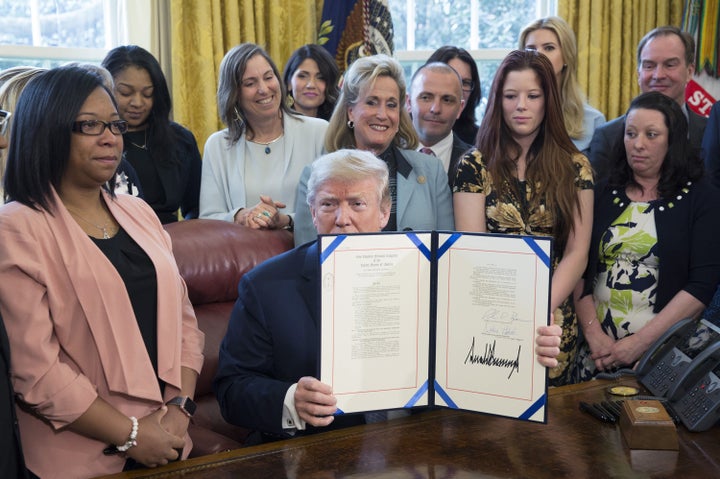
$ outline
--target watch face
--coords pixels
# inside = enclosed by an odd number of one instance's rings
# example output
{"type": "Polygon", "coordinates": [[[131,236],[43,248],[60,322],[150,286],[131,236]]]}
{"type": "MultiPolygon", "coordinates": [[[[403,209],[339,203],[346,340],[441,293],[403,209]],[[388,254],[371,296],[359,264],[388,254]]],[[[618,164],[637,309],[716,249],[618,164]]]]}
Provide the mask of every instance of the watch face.
{"type": "Polygon", "coordinates": [[[186,398],[185,405],[184,403],[184,408],[188,413],[191,417],[195,414],[197,406],[196,403],[189,398],[186,398]]]}

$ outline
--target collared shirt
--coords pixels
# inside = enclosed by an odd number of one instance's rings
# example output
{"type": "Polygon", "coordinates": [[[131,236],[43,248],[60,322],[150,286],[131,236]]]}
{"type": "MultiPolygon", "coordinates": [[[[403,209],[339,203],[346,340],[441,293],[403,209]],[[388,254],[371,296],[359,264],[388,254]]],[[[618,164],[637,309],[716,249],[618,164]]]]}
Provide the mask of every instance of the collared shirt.
{"type": "Polygon", "coordinates": [[[435,144],[429,147],[420,143],[418,150],[419,151],[423,148],[431,148],[436,157],[442,162],[444,170],[447,174],[451,160],[453,145],[453,132],[451,131],[447,136],[435,144]]]}

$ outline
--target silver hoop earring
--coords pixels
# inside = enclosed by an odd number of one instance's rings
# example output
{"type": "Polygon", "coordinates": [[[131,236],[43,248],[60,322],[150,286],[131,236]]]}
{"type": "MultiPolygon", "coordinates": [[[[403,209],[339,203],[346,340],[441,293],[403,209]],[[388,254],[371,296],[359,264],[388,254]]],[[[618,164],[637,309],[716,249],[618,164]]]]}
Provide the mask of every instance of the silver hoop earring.
{"type": "Polygon", "coordinates": [[[244,119],[240,113],[236,105],[234,108],[235,118],[236,116],[235,120],[241,125],[242,125],[245,123],[244,119]]]}
{"type": "Polygon", "coordinates": [[[354,122],[352,120],[348,120],[347,123],[348,128],[350,129],[354,129],[354,122]]]}

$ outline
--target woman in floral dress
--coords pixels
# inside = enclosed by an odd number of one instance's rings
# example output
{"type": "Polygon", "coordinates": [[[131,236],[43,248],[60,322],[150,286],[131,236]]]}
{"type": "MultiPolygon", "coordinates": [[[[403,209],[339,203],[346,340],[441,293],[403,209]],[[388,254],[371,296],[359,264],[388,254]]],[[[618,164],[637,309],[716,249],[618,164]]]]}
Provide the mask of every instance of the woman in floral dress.
{"type": "Polygon", "coordinates": [[[475,150],[466,155],[460,165],[453,186],[453,198],[455,222],[457,231],[467,231],[550,236],[554,238],[553,274],[551,286],[551,301],[552,321],[562,327],[563,333],[557,367],[550,370],[550,385],[557,386],[576,382],[573,372],[577,349],[577,322],[570,294],[586,268],[592,221],[593,185],[592,172],[588,161],[574,146],[564,126],[560,98],[552,65],[545,56],[535,51],[512,51],[499,67],[490,93],[487,111],[481,125],[475,150]]]}
{"type": "Polygon", "coordinates": [[[599,372],[621,367],[631,367],[654,342],[672,325],[687,317],[698,317],[712,298],[720,279],[720,249],[717,244],[720,227],[717,210],[720,192],[703,177],[702,162],[692,150],[687,137],[687,122],[680,106],[659,92],[647,92],[634,99],[626,115],[623,151],[618,152],[608,181],[596,185],[595,215],[587,273],[577,288],[577,311],[584,338],[579,355],[579,375],[582,380],[590,379],[599,372]]]}

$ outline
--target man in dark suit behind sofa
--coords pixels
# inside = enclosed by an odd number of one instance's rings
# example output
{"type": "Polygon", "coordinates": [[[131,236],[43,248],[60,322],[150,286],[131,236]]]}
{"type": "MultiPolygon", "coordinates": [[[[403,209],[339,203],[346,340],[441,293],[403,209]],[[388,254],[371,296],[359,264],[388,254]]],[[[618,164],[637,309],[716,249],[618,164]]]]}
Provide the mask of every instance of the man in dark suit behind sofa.
{"type": "MultiPolygon", "coordinates": [[[[223,416],[229,423],[253,429],[263,435],[255,440],[285,437],[362,423],[363,415],[334,416],[336,400],[330,386],[313,377],[318,371],[320,300],[319,262],[317,242],[312,242],[268,260],[242,277],[239,287],[239,296],[232,313],[226,335],[220,347],[218,371],[214,386],[223,416]]],[[[380,231],[388,221],[391,201],[388,186],[388,172],[386,164],[367,151],[353,150],[339,150],[315,160],[308,184],[308,200],[314,225],[320,234],[345,234],[380,231]]],[[[561,330],[558,325],[539,327],[536,347],[540,364],[550,367],[556,366],[561,330]]]]}
{"type": "MultiPolygon", "coordinates": [[[[637,48],[638,80],[641,92],[658,91],[675,100],[680,104],[688,120],[688,134],[690,142],[699,155],[707,119],[697,114],[685,103],[685,88],[695,72],[695,41],[691,35],[673,26],[662,26],[649,31],[640,41],[637,48]]],[[[596,180],[604,178],[608,171],[616,153],[623,151],[625,115],[623,115],[609,122],[595,130],[587,155],[596,173],[596,180]]]]}

